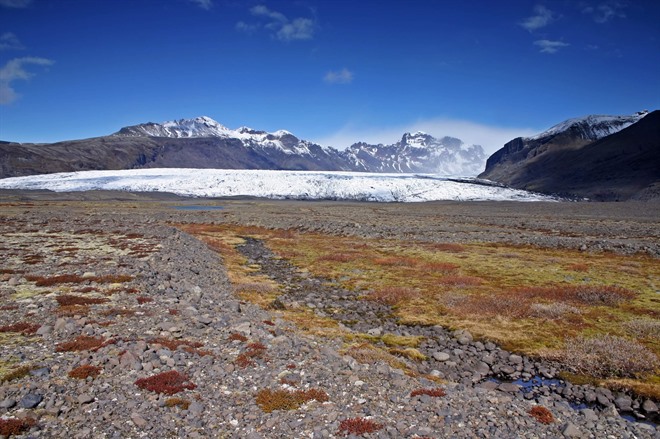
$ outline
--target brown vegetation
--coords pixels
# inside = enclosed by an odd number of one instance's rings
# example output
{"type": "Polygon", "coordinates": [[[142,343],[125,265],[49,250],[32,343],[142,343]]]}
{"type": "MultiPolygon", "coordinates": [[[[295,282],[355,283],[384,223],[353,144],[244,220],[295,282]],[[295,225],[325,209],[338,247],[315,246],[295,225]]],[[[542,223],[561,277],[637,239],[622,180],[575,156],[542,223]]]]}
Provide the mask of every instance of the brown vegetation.
{"type": "Polygon", "coordinates": [[[551,412],[547,408],[538,405],[531,408],[531,409],[527,412],[539,422],[543,424],[549,424],[554,422],[554,418],[551,412]]]}
{"type": "Polygon", "coordinates": [[[64,294],[57,297],[56,296],[56,300],[60,306],[85,305],[98,304],[105,303],[109,301],[107,298],[95,298],[64,294]]]}
{"type": "Polygon", "coordinates": [[[368,433],[372,433],[377,431],[383,428],[383,425],[371,420],[366,418],[357,417],[355,418],[349,418],[341,421],[339,426],[338,433],[347,436],[352,434],[355,435],[362,435],[368,433]]]}
{"type": "Polygon", "coordinates": [[[641,344],[633,340],[611,335],[602,335],[591,338],[587,338],[582,336],[567,340],[565,348],[561,358],[563,362],[579,373],[601,378],[620,377],[638,377],[646,373],[653,373],[660,365],[657,356],[641,344]]]}
{"type": "Polygon", "coordinates": [[[102,368],[98,366],[86,365],[81,365],[71,370],[68,374],[69,377],[79,379],[86,379],[89,377],[96,378],[101,372],[102,368]]]}
{"type": "Polygon", "coordinates": [[[278,390],[264,389],[257,393],[256,402],[264,412],[269,413],[275,410],[295,410],[305,403],[314,400],[321,402],[327,402],[329,398],[325,391],[319,389],[299,390],[288,390],[280,389],[278,390]]]}
{"type": "Polygon", "coordinates": [[[19,435],[25,432],[35,425],[36,425],[36,420],[29,418],[17,419],[19,418],[10,418],[8,419],[0,419],[0,436],[9,437],[13,435],[19,435]]]}
{"type": "Polygon", "coordinates": [[[69,352],[89,350],[94,351],[115,342],[112,339],[108,340],[102,337],[94,337],[81,335],[67,342],[60,343],[56,345],[56,352],[69,352]]]}
{"type": "Polygon", "coordinates": [[[9,332],[20,333],[24,335],[31,335],[35,334],[41,325],[37,324],[32,324],[25,322],[19,322],[10,325],[0,326],[0,332],[9,332]]]}
{"type": "Polygon", "coordinates": [[[140,388],[154,392],[168,395],[172,395],[181,392],[186,389],[191,390],[195,389],[196,385],[190,381],[187,376],[173,369],[172,371],[164,372],[151,376],[152,377],[138,379],[135,383],[140,388]]]}
{"type": "Polygon", "coordinates": [[[432,397],[441,397],[446,396],[446,393],[444,389],[437,387],[439,388],[429,388],[417,389],[412,391],[410,396],[413,397],[417,396],[426,395],[432,397]]]}

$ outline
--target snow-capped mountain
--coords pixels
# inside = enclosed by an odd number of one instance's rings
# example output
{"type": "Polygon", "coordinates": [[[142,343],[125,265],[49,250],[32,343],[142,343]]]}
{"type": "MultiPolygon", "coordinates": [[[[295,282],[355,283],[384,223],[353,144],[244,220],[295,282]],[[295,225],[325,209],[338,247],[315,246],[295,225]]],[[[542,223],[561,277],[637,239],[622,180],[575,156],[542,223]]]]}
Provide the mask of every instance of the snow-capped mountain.
{"type": "Polygon", "coordinates": [[[48,144],[0,144],[0,178],[36,174],[102,169],[173,168],[254,169],[285,170],[431,173],[435,174],[473,176],[482,169],[486,158],[480,146],[463,144],[459,139],[448,137],[437,139],[425,133],[404,134],[400,141],[391,145],[372,145],[358,143],[343,151],[302,140],[285,130],[270,132],[256,130],[246,127],[231,129],[206,116],[158,123],[148,123],[125,127],[110,136],[48,144]]]}
{"type": "Polygon", "coordinates": [[[409,172],[430,173],[448,175],[474,175],[482,170],[486,157],[480,145],[465,145],[460,139],[449,137],[438,139],[421,131],[415,133],[405,133],[400,141],[391,145],[372,145],[362,142],[350,146],[345,152],[346,157],[355,170],[373,172],[409,172]]]}
{"type": "Polygon", "coordinates": [[[642,111],[629,116],[602,116],[596,115],[568,120],[532,137],[513,139],[488,158],[485,170],[479,177],[517,188],[549,193],[560,193],[602,200],[624,200],[632,197],[645,198],[650,192],[658,193],[654,185],[660,186],[659,174],[660,160],[660,111],[642,111]]]}
{"type": "Polygon", "coordinates": [[[207,116],[202,116],[192,119],[183,119],[164,122],[160,124],[151,122],[123,128],[113,136],[140,137],[187,138],[207,138],[212,137],[226,139],[238,139],[247,146],[259,148],[273,148],[278,149],[287,154],[311,154],[310,148],[311,142],[300,140],[291,133],[285,130],[281,130],[271,133],[264,131],[254,130],[248,127],[244,127],[234,130],[228,128],[207,116]]]}
{"type": "Polygon", "coordinates": [[[628,116],[594,115],[569,119],[554,126],[545,131],[530,137],[527,139],[534,140],[543,139],[561,134],[570,131],[582,139],[594,141],[605,137],[615,133],[637,122],[648,114],[648,111],[644,110],[628,116]]]}

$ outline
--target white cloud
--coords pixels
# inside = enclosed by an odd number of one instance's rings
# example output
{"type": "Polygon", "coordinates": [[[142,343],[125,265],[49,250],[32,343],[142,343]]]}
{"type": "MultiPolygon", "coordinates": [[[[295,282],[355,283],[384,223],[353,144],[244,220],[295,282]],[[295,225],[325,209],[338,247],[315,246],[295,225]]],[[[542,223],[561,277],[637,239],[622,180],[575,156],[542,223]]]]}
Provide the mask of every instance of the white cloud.
{"type": "Polygon", "coordinates": [[[583,13],[590,15],[596,23],[605,23],[615,18],[625,18],[626,16],[623,10],[627,5],[617,1],[607,1],[594,6],[588,6],[583,9],[583,13]]]}
{"type": "Polygon", "coordinates": [[[10,8],[24,8],[28,6],[32,3],[32,0],[0,0],[0,6],[10,8]]]}
{"type": "Polygon", "coordinates": [[[541,5],[534,6],[534,15],[530,16],[519,23],[521,26],[531,32],[544,27],[548,25],[555,19],[555,15],[552,11],[541,5]]]}
{"type": "Polygon", "coordinates": [[[569,46],[570,44],[559,41],[555,41],[549,40],[543,39],[545,40],[540,40],[534,41],[534,45],[540,46],[540,53],[546,53],[553,54],[559,51],[561,48],[569,46]]]}
{"type": "Polygon", "coordinates": [[[331,84],[348,84],[352,82],[354,75],[351,71],[346,68],[341,69],[343,70],[337,71],[329,71],[324,77],[324,81],[331,84]]]}
{"type": "Polygon", "coordinates": [[[206,10],[210,10],[211,9],[213,5],[213,1],[211,0],[189,0],[193,3],[194,3],[201,8],[206,10]]]}
{"type": "Polygon", "coordinates": [[[0,69],[0,104],[6,105],[16,100],[19,96],[13,88],[12,83],[17,80],[27,80],[35,75],[27,71],[24,67],[30,64],[34,65],[47,66],[53,65],[54,61],[48,59],[35,57],[24,57],[22,58],[16,58],[9,61],[0,69]]]}
{"type": "Polygon", "coordinates": [[[19,40],[16,35],[10,32],[6,32],[0,36],[0,50],[21,50],[25,48],[19,40]]]}
{"type": "Polygon", "coordinates": [[[517,137],[531,136],[541,131],[528,128],[504,127],[493,126],[470,121],[444,118],[436,118],[432,119],[421,120],[405,125],[381,127],[358,127],[353,124],[348,124],[335,133],[327,136],[314,139],[316,143],[326,146],[330,146],[342,150],[357,142],[362,141],[372,144],[393,144],[400,140],[404,132],[423,131],[437,138],[447,136],[459,138],[466,144],[476,144],[482,146],[487,155],[492,154],[509,141],[517,137]]]}
{"type": "MultiPolygon", "coordinates": [[[[316,27],[316,23],[313,19],[301,17],[290,19],[280,12],[271,10],[264,5],[258,5],[250,8],[250,12],[253,16],[268,21],[262,26],[270,31],[272,37],[282,41],[305,40],[313,38],[316,27]]],[[[262,27],[260,23],[247,23],[243,21],[239,21],[235,26],[236,30],[251,33],[262,27]]]]}
{"type": "Polygon", "coordinates": [[[297,18],[289,23],[284,24],[276,34],[277,38],[284,41],[312,39],[314,32],[314,23],[311,19],[305,18],[297,18]]]}

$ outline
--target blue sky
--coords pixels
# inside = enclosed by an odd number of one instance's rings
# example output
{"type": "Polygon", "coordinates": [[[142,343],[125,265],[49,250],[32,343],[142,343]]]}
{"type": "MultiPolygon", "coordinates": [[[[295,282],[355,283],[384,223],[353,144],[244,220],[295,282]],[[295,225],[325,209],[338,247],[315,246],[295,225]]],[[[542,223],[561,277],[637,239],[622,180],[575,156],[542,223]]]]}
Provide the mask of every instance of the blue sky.
{"type": "Polygon", "coordinates": [[[535,133],[568,118],[591,114],[624,114],[660,108],[660,2],[615,0],[555,1],[366,1],[345,0],[255,1],[226,0],[0,0],[0,139],[25,142],[46,142],[106,135],[128,125],[207,115],[232,129],[244,125],[269,131],[285,128],[300,137],[341,148],[355,141],[394,142],[405,132],[420,129],[436,136],[451,135],[470,143],[481,143],[490,153],[515,136],[535,133]]]}

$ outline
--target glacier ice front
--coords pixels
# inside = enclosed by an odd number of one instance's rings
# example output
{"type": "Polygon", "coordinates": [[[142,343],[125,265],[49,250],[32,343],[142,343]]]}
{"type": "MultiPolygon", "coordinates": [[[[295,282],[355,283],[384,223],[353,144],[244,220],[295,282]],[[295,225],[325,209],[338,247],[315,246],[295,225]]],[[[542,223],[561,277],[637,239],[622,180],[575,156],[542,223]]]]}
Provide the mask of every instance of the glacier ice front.
{"type": "Polygon", "coordinates": [[[95,190],[111,190],[145,192],[166,192],[195,197],[216,197],[245,196],[278,199],[323,200],[350,200],[388,202],[417,202],[443,200],[470,201],[483,200],[508,201],[557,201],[554,197],[498,186],[485,184],[471,179],[454,179],[425,174],[382,174],[347,172],[277,171],[249,170],[186,169],[167,168],[163,169],[149,169],[102,171],[90,171],[50,174],[0,179],[0,189],[21,189],[50,190],[59,192],[95,190]]]}

